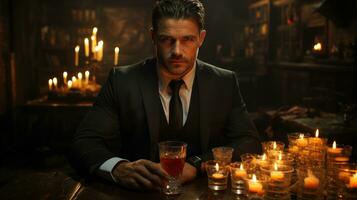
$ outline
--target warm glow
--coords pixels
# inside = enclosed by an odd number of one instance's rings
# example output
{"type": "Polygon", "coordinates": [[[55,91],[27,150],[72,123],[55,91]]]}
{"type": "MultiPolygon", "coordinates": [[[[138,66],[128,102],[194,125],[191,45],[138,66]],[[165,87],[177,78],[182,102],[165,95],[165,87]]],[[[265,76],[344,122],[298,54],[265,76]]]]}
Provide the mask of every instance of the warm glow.
{"type": "Polygon", "coordinates": [[[100,47],[103,47],[104,42],[101,40],[98,42],[98,46],[100,47]]]}
{"type": "Polygon", "coordinates": [[[115,47],[115,53],[119,53],[120,50],[119,47],[115,47]]]}
{"type": "Polygon", "coordinates": [[[89,77],[90,73],[88,70],[86,71],[85,72],[85,76],[86,78],[89,77]]]}
{"type": "Polygon", "coordinates": [[[80,48],[78,44],[75,48],[75,52],[79,52],[80,48]]]}
{"type": "Polygon", "coordinates": [[[217,162],[215,166],[216,171],[219,171],[219,166],[217,162]]]}
{"type": "Polygon", "coordinates": [[[355,178],[357,178],[357,173],[356,173],[352,176],[355,178]]]}
{"type": "Polygon", "coordinates": [[[66,79],[68,75],[69,74],[65,71],[64,73],[63,71],[63,78],[66,79]]]}
{"type": "Polygon", "coordinates": [[[83,75],[82,74],[80,71],[78,74],[78,79],[82,80],[83,75]]]}
{"type": "Polygon", "coordinates": [[[262,160],[266,160],[266,154],[263,154],[262,159],[262,160]]]}
{"type": "Polygon", "coordinates": [[[257,182],[257,179],[255,174],[252,175],[252,180],[253,182],[257,182]]]}
{"type": "Polygon", "coordinates": [[[334,141],[332,147],[334,149],[336,149],[337,143],[336,145],[336,141],[334,141]]]}
{"type": "Polygon", "coordinates": [[[72,81],[70,79],[67,84],[69,89],[72,87],[72,81]]]}
{"type": "Polygon", "coordinates": [[[273,149],[276,150],[277,146],[277,144],[275,140],[273,143],[273,149]]]}
{"type": "Polygon", "coordinates": [[[282,153],[280,152],[278,156],[278,160],[281,161],[282,159],[282,153]]]}
{"type": "Polygon", "coordinates": [[[243,164],[241,162],[240,166],[240,170],[244,170],[243,164]]]}
{"type": "Polygon", "coordinates": [[[277,171],[278,170],[278,166],[277,163],[274,163],[274,170],[277,171]]]}
{"type": "Polygon", "coordinates": [[[84,39],[85,52],[85,56],[88,57],[89,55],[89,39],[87,38],[84,39]]]}
{"type": "Polygon", "coordinates": [[[99,28],[95,27],[93,29],[93,33],[92,31],[93,35],[96,35],[98,31],[98,29],[99,28]]]}
{"type": "Polygon", "coordinates": [[[321,51],[322,49],[322,44],[320,43],[318,43],[314,45],[313,49],[316,51],[321,51]]]}
{"type": "Polygon", "coordinates": [[[304,139],[304,134],[300,134],[299,137],[300,139],[304,139]]]}
{"type": "Polygon", "coordinates": [[[318,138],[319,136],[319,129],[317,129],[315,133],[315,137],[318,138]]]}
{"type": "Polygon", "coordinates": [[[52,79],[49,79],[48,83],[49,87],[49,90],[52,90],[52,86],[53,82],[52,79]]]}
{"type": "Polygon", "coordinates": [[[58,81],[56,77],[55,77],[51,80],[53,80],[53,83],[56,88],[57,86],[58,81]]]}

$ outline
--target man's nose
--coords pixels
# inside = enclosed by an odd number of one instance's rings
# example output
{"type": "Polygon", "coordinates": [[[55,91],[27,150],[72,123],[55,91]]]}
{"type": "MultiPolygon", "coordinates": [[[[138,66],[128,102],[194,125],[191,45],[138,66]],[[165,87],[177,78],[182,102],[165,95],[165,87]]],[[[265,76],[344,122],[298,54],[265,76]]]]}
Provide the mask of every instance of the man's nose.
{"type": "Polygon", "coordinates": [[[172,53],[175,55],[181,55],[182,51],[182,46],[179,40],[176,40],[173,45],[173,48],[172,53]]]}

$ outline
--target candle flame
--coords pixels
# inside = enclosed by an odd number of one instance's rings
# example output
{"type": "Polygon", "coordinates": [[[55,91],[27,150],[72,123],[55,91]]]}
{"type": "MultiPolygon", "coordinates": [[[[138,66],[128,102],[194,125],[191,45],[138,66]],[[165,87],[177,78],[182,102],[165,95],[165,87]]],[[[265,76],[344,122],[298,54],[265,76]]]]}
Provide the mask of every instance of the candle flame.
{"type": "Polygon", "coordinates": [[[262,157],[262,160],[266,160],[266,154],[264,153],[262,157]]]}
{"type": "Polygon", "coordinates": [[[83,76],[81,72],[78,73],[78,78],[81,80],[83,76]]]}
{"type": "Polygon", "coordinates": [[[75,76],[72,76],[72,82],[75,82],[77,80],[75,76]]]}
{"type": "Polygon", "coordinates": [[[215,166],[216,171],[219,171],[219,166],[217,162],[215,166]]]}
{"type": "Polygon", "coordinates": [[[63,77],[66,78],[67,78],[68,74],[65,70],[63,73],[63,77]]]}
{"type": "Polygon", "coordinates": [[[319,129],[317,129],[315,133],[315,137],[318,138],[319,136],[319,129]]]}
{"type": "Polygon", "coordinates": [[[56,77],[55,77],[51,80],[53,80],[53,84],[56,86],[58,81],[56,77]]]}
{"type": "Polygon", "coordinates": [[[300,139],[304,139],[304,134],[300,134],[299,137],[300,139]]]}
{"type": "Polygon", "coordinates": [[[252,175],[252,180],[253,182],[257,182],[257,179],[255,174],[252,175]]]}
{"type": "Polygon", "coordinates": [[[280,152],[278,156],[278,160],[281,161],[282,159],[282,153],[280,152]]]}
{"type": "Polygon", "coordinates": [[[85,44],[89,44],[89,39],[87,38],[85,38],[84,41],[85,44]]]}
{"type": "Polygon", "coordinates": [[[354,175],[353,173],[353,177],[356,178],[357,178],[357,171],[354,175]]]}
{"type": "Polygon", "coordinates": [[[120,50],[119,47],[115,47],[115,53],[119,53],[120,50]]]}
{"type": "Polygon", "coordinates": [[[67,84],[69,89],[72,87],[72,81],[70,79],[67,84]]]}
{"type": "Polygon", "coordinates": [[[97,27],[93,27],[93,35],[96,35],[97,34],[98,28],[97,27]]]}
{"type": "Polygon", "coordinates": [[[277,144],[275,140],[273,143],[273,149],[276,150],[277,146],[277,144]]]}
{"type": "Polygon", "coordinates": [[[85,77],[89,77],[90,73],[88,70],[86,71],[85,72],[85,77]]]}
{"type": "Polygon", "coordinates": [[[336,145],[336,141],[334,141],[332,147],[334,149],[336,149],[337,143],[336,145]]]}
{"type": "Polygon", "coordinates": [[[277,163],[274,163],[274,170],[277,171],[278,170],[278,166],[277,163]]]}
{"type": "Polygon", "coordinates": [[[100,47],[103,47],[104,43],[103,40],[100,40],[98,43],[99,48],[100,47]]]}
{"type": "Polygon", "coordinates": [[[240,170],[244,170],[243,165],[241,162],[240,166],[240,170]]]}
{"type": "Polygon", "coordinates": [[[75,48],[75,52],[79,52],[80,48],[80,46],[78,44],[75,48]]]}
{"type": "Polygon", "coordinates": [[[53,83],[52,79],[49,79],[48,83],[51,87],[53,83]]]}
{"type": "Polygon", "coordinates": [[[318,43],[314,45],[313,49],[316,51],[321,51],[322,49],[322,44],[320,43],[318,43]]]}

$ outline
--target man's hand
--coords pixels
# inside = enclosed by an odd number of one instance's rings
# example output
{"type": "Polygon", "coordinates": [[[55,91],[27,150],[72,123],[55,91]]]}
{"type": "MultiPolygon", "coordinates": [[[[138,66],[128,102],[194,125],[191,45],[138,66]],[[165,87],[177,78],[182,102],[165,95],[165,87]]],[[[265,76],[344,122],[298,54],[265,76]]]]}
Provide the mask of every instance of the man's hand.
{"type": "Polygon", "coordinates": [[[181,183],[184,183],[192,181],[196,176],[197,172],[197,169],[188,163],[186,162],[183,169],[182,176],[181,174],[180,179],[181,183]]]}
{"type": "Polygon", "coordinates": [[[122,186],[133,189],[146,190],[156,189],[160,189],[162,185],[162,180],[167,179],[168,175],[161,167],[159,163],[155,163],[148,160],[141,159],[133,162],[121,162],[117,164],[114,168],[112,173],[115,178],[122,186]]]}

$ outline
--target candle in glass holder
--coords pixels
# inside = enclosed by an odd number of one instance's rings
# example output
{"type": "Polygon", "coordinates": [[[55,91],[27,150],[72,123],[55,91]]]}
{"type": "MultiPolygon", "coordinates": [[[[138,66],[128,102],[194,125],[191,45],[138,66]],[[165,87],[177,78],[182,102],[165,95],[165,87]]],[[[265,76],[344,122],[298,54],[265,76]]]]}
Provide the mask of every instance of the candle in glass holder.
{"type": "Polygon", "coordinates": [[[278,171],[278,167],[277,163],[274,163],[274,171],[271,171],[270,175],[271,177],[271,179],[276,180],[280,180],[284,178],[284,173],[280,171],[278,171]]]}
{"type": "Polygon", "coordinates": [[[68,74],[65,70],[63,73],[63,79],[65,86],[67,83],[67,78],[68,74]]]}
{"type": "Polygon", "coordinates": [[[310,171],[312,170],[308,170],[308,175],[305,179],[304,177],[304,188],[309,189],[316,189],[318,188],[320,184],[320,180],[310,171]]]}
{"type": "Polygon", "coordinates": [[[353,174],[349,179],[349,188],[357,188],[357,173],[353,174]]]}
{"type": "Polygon", "coordinates": [[[212,174],[212,178],[216,179],[220,179],[224,178],[224,175],[223,174],[219,172],[219,166],[217,162],[215,166],[216,172],[212,174]]]}
{"type": "Polygon", "coordinates": [[[251,180],[249,180],[248,184],[248,188],[249,192],[256,193],[260,194],[263,193],[263,186],[257,179],[255,174],[254,173],[251,180]]]}
{"type": "Polygon", "coordinates": [[[328,148],[327,151],[328,153],[333,154],[340,154],[342,152],[342,148],[337,148],[336,140],[335,142],[334,140],[332,147],[333,148],[328,148]]]}
{"type": "Polygon", "coordinates": [[[313,137],[309,138],[309,143],[313,144],[314,145],[324,145],[324,143],[322,139],[320,138],[319,137],[319,129],[316,129],[315,136],[316,137],[313,137]]]}
{"type": "Polygon", "coordinates": [[[298,139],[296,141],[297,146],[302,147],[304,147],[308,145],[308,141],[307,141],[305,137],[304,139],[304,134],[300,134],[298,139]]]}
{"type": "Polygon", "coordinates": [[[242,162],[240,165],[240,168],[236,170],[235,169],[234,175],[238,178],[243,178],[247,176],[246,170],[244,168],[242,162]]]}

